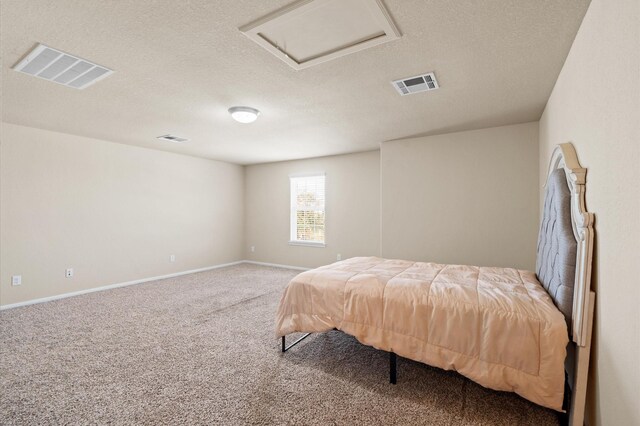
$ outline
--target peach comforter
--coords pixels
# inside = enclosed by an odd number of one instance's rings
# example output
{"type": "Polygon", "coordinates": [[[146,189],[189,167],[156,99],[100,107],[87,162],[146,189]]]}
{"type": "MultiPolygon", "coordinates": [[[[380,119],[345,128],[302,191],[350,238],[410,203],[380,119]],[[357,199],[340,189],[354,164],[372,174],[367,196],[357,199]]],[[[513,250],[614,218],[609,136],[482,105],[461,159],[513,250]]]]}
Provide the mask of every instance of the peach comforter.
{"type": "Polygon", "coordinates": [[[437,264],[385,259],[361,256],[301,273],[291,281],[285,290],[277,313],[276,334],[282,336],[294,332],[323,332],[335,328],[354,336],[362,343],[440,368],[454,370],[488,388],[515,392],[534,403],[561,411],[564,386],[564,363],[568,334],[565,319],[532,272],[514,269],[437,264]]]}

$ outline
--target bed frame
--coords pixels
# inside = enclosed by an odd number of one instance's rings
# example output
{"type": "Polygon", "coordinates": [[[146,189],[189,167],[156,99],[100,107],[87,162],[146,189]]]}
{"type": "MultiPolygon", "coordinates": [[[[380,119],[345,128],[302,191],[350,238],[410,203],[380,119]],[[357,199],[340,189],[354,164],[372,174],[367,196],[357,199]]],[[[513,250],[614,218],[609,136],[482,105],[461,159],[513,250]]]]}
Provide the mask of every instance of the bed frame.
{"type": "Polygon", "coordinates": [[[571,397],[566,408],[568,413],[568,424],[572,426],[582,426],[584,422],[588,374],[594,313],[595,293],[590,289],[591,279],[594,233],[594,214],[586,211],[585,201],[586,169],[580,166],[573,143],[565,143],[557,146],[552,154],[547,177],[556,169],[564,169],[571,195],[571,219],[574,236],[577,242],[577,248],[571,325],[572,333],[571,340],[567,348],[567,357],[565,361],[565,365],[571,397]]]}
{"type": "MultiPolygon", "coordinates": [[[[588,374],[594,313],[595,293],[590,289],[594,232],[594,215],[586,210],[585,199],[586,169],[579,164],[574,146],[570,142],[557,145],[552,154],[547,176],[547,182],[552,172],[558,169],[564,170],[571,196],[571,220],[573,232],[577,245],[571,326],[572,336],[567,348],[567,357],[565,361],[566,380],[565,401],[563,408],[567,411],[561,415],[562,422],[571,426],[583,426],[585,409],[588,374]]],[[[395,353],[389,352],[389,379],[391,384],[396,384],[397,372],[397,357],[395,353]]],[[[313,333],[306,333],[287,346],[285,335],[281,339],[281,351],[284,353],[313,333]]]]}

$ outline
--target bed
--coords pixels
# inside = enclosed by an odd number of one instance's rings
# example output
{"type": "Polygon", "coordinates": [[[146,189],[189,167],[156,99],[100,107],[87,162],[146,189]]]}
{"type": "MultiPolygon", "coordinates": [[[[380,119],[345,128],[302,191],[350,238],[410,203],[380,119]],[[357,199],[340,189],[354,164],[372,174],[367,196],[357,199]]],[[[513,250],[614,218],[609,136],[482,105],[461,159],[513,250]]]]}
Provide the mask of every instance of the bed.
{"type": "Polygon", "coordinates": [[[396,383],[396,355],[448,370],[454,370],[487,388],[515,392],[534,403],[562,412],[568,410],[568,423],[582,426],[583,420],[595,293],[590,291],[590,281],[593,235],[593,214],[586,212],[584,201],[586,170],[579,165],[573,144],[560,144],[553,153],[545,187],[545,199],[537,249],[536,272],[507,268],[450,265],[373,257],[357,257],[301,273],[290,282],[284,291],[276,316],[276,335],[282,339],[282,352],[286,351],[310,334],[337,329],[353,336],[362,343],[390,353],[390,382],[396,383]],[[285,337],[294,332],[307,333],[287,347],[285,337]]]}

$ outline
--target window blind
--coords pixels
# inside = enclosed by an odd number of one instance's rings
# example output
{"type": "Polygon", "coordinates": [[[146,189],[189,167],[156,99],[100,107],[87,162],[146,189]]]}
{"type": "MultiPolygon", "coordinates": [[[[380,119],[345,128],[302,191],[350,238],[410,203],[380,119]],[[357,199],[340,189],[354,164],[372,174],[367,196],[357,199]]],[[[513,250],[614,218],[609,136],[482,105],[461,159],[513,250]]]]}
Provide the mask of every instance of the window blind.
{"type": "Polygon", "coordinates": [[[290,177],[291,189],[291,231],[290,240],[294,242],[325,243],[325,174],[317,174],[319,175],[299,176],[294,176],[290,177]]]}

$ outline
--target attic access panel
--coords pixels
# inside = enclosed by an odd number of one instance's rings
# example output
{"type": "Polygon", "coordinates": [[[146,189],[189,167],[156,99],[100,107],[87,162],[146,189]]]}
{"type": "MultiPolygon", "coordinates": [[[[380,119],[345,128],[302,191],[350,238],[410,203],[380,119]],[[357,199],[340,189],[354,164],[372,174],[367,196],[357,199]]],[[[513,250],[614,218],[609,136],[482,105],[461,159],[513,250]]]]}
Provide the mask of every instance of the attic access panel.
{"type": "Polygon", "coordinates": [[[401,36],[381,0],[301,0],[293,4],[240,28],[245,35],[296,70],[307,68],[342,56],[395,40],[401,36]]]}

